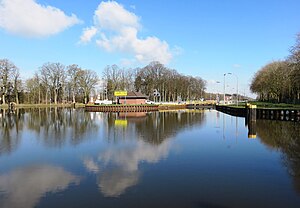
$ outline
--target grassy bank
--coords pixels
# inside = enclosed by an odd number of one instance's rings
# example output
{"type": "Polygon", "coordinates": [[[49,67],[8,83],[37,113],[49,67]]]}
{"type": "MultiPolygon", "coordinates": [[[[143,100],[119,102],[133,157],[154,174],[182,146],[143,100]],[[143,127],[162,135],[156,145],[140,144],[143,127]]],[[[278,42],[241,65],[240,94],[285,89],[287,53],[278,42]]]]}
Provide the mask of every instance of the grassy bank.
{"type": "MultiPolygon", "coordinates": [[[[275,109],[300,109],[300,105],[298,104],[294,104],[278,103],[273,103],[265,102],[253,101],[248,103],[250,103],[250,104],[258,106],[256,107],[258,108],[275,109]]],[[[244,108],[246,104],[247,103],[241,103],[237,106],[236,104],[229,105],[227,106],[238,108],[244,108]]]]}
{"type": "Polygon", "coordinates": [[[278,103],[274,103],[264,102],[260,102],[256,101],[258,102],[250,102],[251,104],[256,105],[258,106],[256,107],[263,108],[267,108],[284,109],[300,109],[300,105],[298,104],[294,104],[278,103]]]}
{"type": "MultiPolygon", "coordinates": [[[[72,104],[20,104],[16,105],[16,108],[38,108],[55,107],[74,107],[74,105],[72,104]]],[[[83,107],[86,106],[82,103],[77,103],[76,102],[75,107],[83,107]]],[[[6,105],[0,105],[0,109],[8,109],[8,104],[4,104],[6,105]]]]}

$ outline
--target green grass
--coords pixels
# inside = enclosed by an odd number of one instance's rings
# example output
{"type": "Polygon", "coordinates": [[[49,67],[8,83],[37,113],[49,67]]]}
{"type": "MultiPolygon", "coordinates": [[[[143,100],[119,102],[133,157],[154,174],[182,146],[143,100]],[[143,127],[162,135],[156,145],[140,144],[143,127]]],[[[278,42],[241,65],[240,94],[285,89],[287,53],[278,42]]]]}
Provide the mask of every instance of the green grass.
{"type": "Polygon", "coordinates": [[[235,104],[231,105],[227,105],[227,106],[237,108],[245,108],[245,107],[244,103],[243,105],[239,104],[238,106],[235,104]]]}
{"type": "Polygon", "coordinates": [[[258,108],[273,108],[277,109],[275,108],[282,109],[300,109],[300,105],[298,104],[293,104],[279,103],[275,104],[277,103],[262,102],[257,101],[253,102],[249,102],[252,103],[250,104],[257,105],[258,108]]]}
{"type": "MultiPolygon", "coordinates": [[[[248,102],[253,105],[257,105],[257,108],[266,108],[271,109],[269,108],[276,109],[300,109],[300,105],[298,104],[294,104],[278,103],[278,104],[267,102],[251,101],[252,102],[248,102]]],[[[236,104],[226,105],[233,108],[245,108],[246,103],[241,103],[237,106],[236,104]]]]}

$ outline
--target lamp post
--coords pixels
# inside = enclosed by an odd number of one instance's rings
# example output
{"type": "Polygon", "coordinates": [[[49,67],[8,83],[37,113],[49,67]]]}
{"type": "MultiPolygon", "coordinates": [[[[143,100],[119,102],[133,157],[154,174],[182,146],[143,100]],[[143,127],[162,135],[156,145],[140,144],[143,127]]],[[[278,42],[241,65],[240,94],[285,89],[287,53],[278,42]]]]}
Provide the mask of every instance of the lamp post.
{"type": "Polygon", "coordinates": [[[225,104],[225,85],[226,87],[225,82],[225,77],[227,73],[224,73],[224,96],[223,98],[224,102],[224,106],[225,104]]]}
{"type": "Polygon", "coordinates": [[[236,74],[232,73],[226,73],[234,76],[235,76],[237,81],[237,89],[236,100],[236,104],[237,106],[239,101],[238,90],[238,76],[236,74]]]}
{"type": "Polygon", "coordinates": [[[236,96],[238,96],[236,98],[237,102],[236,100],[237,104],[235,105],[238,105],[239,98],[238,95],[238,76],[236,74],[229,72],[230,73],[224,73],[224,105],[225,103],[225,76],[228,74],[228,75],[232,75],[236,77],[237,81],[237,92],[236,96]]]}
{"type": "MultiPolygon", "coordinates": [[[[215,99],[218,104],[219,102],[219,96],[218,91],[217,89],[215,99]]],[[[216,81],[216,84],[220,84],[220,81],[216,81]]],[[[213,92],[214,94],[214,89],[213,92]]]]}

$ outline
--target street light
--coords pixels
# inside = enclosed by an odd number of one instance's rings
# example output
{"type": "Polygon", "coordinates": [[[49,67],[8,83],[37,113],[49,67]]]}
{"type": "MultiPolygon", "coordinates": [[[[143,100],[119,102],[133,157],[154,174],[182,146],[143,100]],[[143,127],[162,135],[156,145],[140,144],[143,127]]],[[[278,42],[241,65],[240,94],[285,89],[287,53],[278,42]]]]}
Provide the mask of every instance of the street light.
{"type": "Polygon", "coordinates": [[[223,96],[224,104],[225,106],[225,85],[226,87],[225,82],[225,78],[226,74],[227,74],[229,73],[224,73],[224,98],[223,96]]]}
{"type": "Polygon", "coordinates": [[[237,106],[239,101],[238,90],[238,76],[236,74],[232,73],[226,73],[234,76],[235,76],[237,80],[237,91],[236,98],[237,102],[236,104],[237,106]]]}
{"type": "Polygon", "coordinates": [[[213,97],[214,100],[214,96],[216,101],[218,96],[218,91],[215,87],[216,84],[220,84],[220,81],[215,81],[212,83],[213,85],[211,90],[213,91],[210,93],[210,101],[213,97]],[[215,95],[215,96],[212,95],[216,94],[215,95]]]}
{"type": "MultiPolygon", "coordinates": [[[[219,105],[219,94],[217,89],[216,93],[216,97],[215,95],[216,101],[219,105]]],[[[216,81],[216,84],[220,84],[220,81],[216,81]]],[[[213,89],[213,91],[214,91],[214,90],[213,89]]]]}
{"type": "Polygon", "coordinates": [[[225,103],[225,76],[228,74],[228,75],[232,75],[236,77],[237,81],[237,95],[236,93],[237,99],[237,106],[238,104],[239,99],[238,94],[238,76],[236,74],[229,72],[230,73],[224,73],[224,105],[225,103]]]}

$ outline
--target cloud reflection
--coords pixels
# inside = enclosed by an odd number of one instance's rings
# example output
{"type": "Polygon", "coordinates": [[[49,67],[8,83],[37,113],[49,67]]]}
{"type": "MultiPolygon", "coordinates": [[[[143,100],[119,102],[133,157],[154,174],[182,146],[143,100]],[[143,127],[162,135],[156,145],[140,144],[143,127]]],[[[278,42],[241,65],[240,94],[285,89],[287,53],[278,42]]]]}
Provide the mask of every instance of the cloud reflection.
{"type": "Polygon", "coordinates": [[[103,153],[99,155],[99,161],[103,163],[105,167],[109,164],[115,167],[113,170],[109,169],[105,169],[99,179],[98,185],[102,192],[105,196],[116,197],[124,193],[126,189],[135,185],[138,183],[140,177],[139,164],[142,162],[155,163],[164,158],[168,155],[170,148],[170,142],[166,140],[162,144],[158,145],[153,145],[146,143],[142,141],[138,141],[135,145],[131,146],[124,146],[121,148],[113,147],[109,149],[103,153]]]}
{"type": "Polygon", "coordinates": [[[109,197],[117,197],[124,193],[128,188],[137,185],[139,181],[141,174],[139,168],[139,164],[143,162],[152,163],[157,163],[162,159],[167,157],[170,150],[170,140],[166,140],[159,145],[155,145],[147,143],[143,141],[138,141],[129,145],[126,142],[125,144],[112,146],[103,152],[99,155],[97,163],[91,158],[85,158],[83,161],[84,165],[89,172],[98,173],[98,180],[97,182],[100,190],[104,196],[109,197]]]}
{"type": "Polygon", "coordinates": [[[84,165],[88,171],[94,173],[98,173],[100,169],[99,165],[91,158],[85,158],[83,161],[84,165]]]}
{"type": "Polygon", "coordinates": [[[116,169],[112,170],[108,170],[104,171],[102,175],[99,177],[98,184],[99,187],[104,196],[109,197],[117,197],[123,193],[124,193],[126,189],[133,186],[137,184],[139,180],[140,173],[137,171],[128,172],[121,169],[116,169]]]}
{"type": "Polygon", "coordinates": [[[4,196],[1,196],[2,200],[0,203],[0,207],[7,208],[11,207],[18,208],[30,208],[35,206],[38,202],[40,198],[44,196],[48,192],[57,192],[65,190],[71,183],[79,184],[80,178],[66,171],[60,167],[48,166],[44,165],[42,166],[36,166],[28,167],[21,169],[17,169],[11,172],[6,174],[0,175],[0,193],[2,192],[4,196]]]}
{"type": "Polygon", "coordinates": [[[158,145],[153,145],[146,143],[142,141],[138,141],[135,146],[125,147],[121,149],[119,148],[113,148],[109,149],[99,156],[99,160],[103,162],[104,162],[104,164],[112,163],[119,166],[123,169],[127,171],[134,171],[138,170],[138,165],[139,163],[144,161],[150,163],[155,163],[159,161],[160,159],[165,158],[168,154],[170,147],[170,143],[167,141],[165,141],[161,144],[157,146],[158,145]]]}

